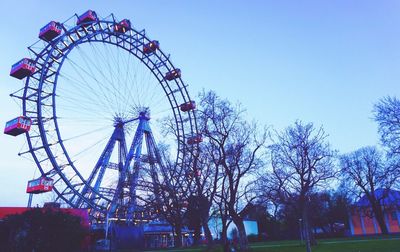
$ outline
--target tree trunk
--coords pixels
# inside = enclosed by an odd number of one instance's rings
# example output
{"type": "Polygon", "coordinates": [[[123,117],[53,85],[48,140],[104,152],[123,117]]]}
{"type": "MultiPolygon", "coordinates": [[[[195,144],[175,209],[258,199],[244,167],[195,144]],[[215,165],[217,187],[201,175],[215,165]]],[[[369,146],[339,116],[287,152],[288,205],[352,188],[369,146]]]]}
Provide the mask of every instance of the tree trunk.
{"type": "Polygon", "coordinates": [[[234,219],[233,217],[233,221],[236,226],[238,230],[239,240],[239,247],[240,251],[249,251],[249,246],[247,237],[243,221],[243,219],[236,215],[234,219]]]}
{"type": "Polygon", "coordinates": [[[213,243],[213,238],[211,234],[211,232],[209,228],[207,220],[208,220],[208,217],[205,221],[203,218],[202,223],[202,224],[206,239],[207,239],[207,251],[210,251],[212,249],[213,243]]]}
{"type": "Polygon", "coordinates": [[[304,241],[306,245],[306,250],[307,252],[311,252],[311,243],[312,236],[311,238],[310,222],[308,216],[308,201],[305,197],[300,204],[301,204],[302,213],[303,219],[303,229],[304,241]]]}
{"type": "Polygon", "coordinates": [[[303,208],[302,214],[303,218],[303,233],[307,252],[311,252],[311,242],[310,231],[308,214],[308,210],[307,203],[305,203],[305,205],[303,208]]]}
{"type": "Polygon", "coordinates": [[[201,231],[201,226],[196,225],[196,227],[194,229],[194,242],[193,240],[194,245],[200,245],[201,231]]]}
{"type": "Polygon", "coordinates": [[[226,219],[222,218],[221,217],[222,225],[221,236],[221,240],[224,252],[228,252],[230,251],[229,242],[227,238],[227,223],[226,219]]]}
{"type": "Polygon", "coordinates": [[[379,204],[372,204],[375,217],[378,223],[381,230],[382,234],[388,234],[388,229],[386,225],[384,214],[382,208],[379,204]]]}
{"type": "Polygon", "coordinates": [[[314,231],[313,230],[310,226],[310,222],[308,225],[309,225],[309,230],[310,242],[311,246],[315,246],[317,245],[317,241],[315,237],[314,231]]]}
{"type": "Polygon", "coordinates": [[[175,245],[174,247],[178,248],[182,247],[182,226],[179,224],[175,226],[175,233],[176,235],[174,237],[174,245],[175,245]]]}

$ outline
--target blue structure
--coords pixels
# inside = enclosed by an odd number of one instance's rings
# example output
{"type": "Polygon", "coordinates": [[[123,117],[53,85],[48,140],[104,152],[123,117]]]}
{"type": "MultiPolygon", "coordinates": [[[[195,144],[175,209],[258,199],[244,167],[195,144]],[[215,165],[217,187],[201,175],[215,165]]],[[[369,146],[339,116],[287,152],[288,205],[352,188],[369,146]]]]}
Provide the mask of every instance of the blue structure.
{"type": "MultiPolygon", "coordinates": [[[[146,248],[169,248],[174,247],[174,231],[171,225],[166,222],[160,221],[154,221],[144,225],[144,243],[146,248]]],[[[183,226],[182,231],[182,238],[181,236],[183,246],[191,246],[193,242],[193,231],[183,226]]]]}
{"type": "MultiPolygon", "coordinates": [[[[46,35],[45,39],[28,47],[33,58],[23,60],[14,66],[11,75],[19,79],[25,78],[24,86],[10,96],[21,100],[22,116],[32,119],[31,131],[25,134],[27,141],[27,150],[21,151],[19,155],[30,154],[42,176],[51,178],[54,182],[55,201],[69,207],[89,209],[92,222],[103,222],[108,218],[115,218],[132,223],[137,202],[136,190],[140,171],[144,165],[151,171],[150,180],[154,180],[163,167],[149,123],[148,108],[161,114],[165,117],[171,118],[175,138],[171,139],[177,147],[172,151],[176,154],[175,165],[182,170],[185,164],[193,162],[191,154],[196,152],[201,138],[188,145],[188,140],[198,136],[196,117],[193,105],[182,105],[194,103],[190,97],[187,89],[188,85],[183,82],[180,70],[173,65],[168,54],[163,52],[158,41],[148,38],[145,30],[138,30],[126,19],[119,20],[113,15],[97,15],[95,11],[89,10],[81,15],[75,14],[63,23],[55,22],[57,30],[53,35],[47,30],[41,35],[46,35]],[[96,132],[93,121],[100,117],[108,118],[104,128],[109,128],[112,134],[97,140],[92,147],[105,139],[109,139],[102,152],[95,155],[92,163],[80,162],[75,146],[65,143],[96,132]],[[139,122],[129,150],[126,138],[128,125],[134,121],[139,122]],[[73,124],[64,123],[67,115],[74,118],[73,124]],[[114,50],[118,50],[120,58],[111,60],[114,50]],[[74,51],[80,54],[79,60],[73,60],[74,51]],[[60,82],[63,78],[69,82],[63,86],[60,82]],[[141,76],[137,68],[146,72],[141,76]],[[89,121],[90,129],[84,127],[89,121]],[[108,174],[116,175],[112,180],[108,174]],[[140,77],[147,77],[135,79],[136,73],[140,77]],[[96,56],[94,61],[89,55],[96,56]],[[132,115],[132,111],[139,113],[132,115]],[[117,103],[123,100],[123,104],[117,103]],[[73,115],[68,113],[74,111],[73,115]]],[[[83,143],[75,142],[77,146],[83,143]]]]}
{"type": "MultiPolygon", "coordinates": [[[[352,235],[359,235],[380,234],[381,232],[380,228],[376,219],[373,214],[371,206],[369,200],[365,194],[359,201],[355,203],[349,215],[349,220],[350,230],[352,235]]],[[[395,190],[377,189],[375,192],[375,197],[380,200],[383,210],[385,221],[386,226],[390,234],[391,233],[396,233],[400,232],[400,192],[395,190]]]]}

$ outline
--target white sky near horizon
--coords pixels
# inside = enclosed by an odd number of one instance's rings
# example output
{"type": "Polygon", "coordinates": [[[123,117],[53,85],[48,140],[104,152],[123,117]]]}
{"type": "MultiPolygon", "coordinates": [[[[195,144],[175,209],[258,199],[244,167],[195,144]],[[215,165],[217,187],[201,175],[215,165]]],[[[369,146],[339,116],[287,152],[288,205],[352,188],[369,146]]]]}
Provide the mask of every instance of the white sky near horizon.
{"type": "MultiPolygon", "coordinates": [[[[37,41],[39,29],[53,19],[61,21],[92,8],[103,17],[113,12],[119,19],[128,18],[138,30],[145,29],[150,38],[158,40],[163,51],[171,54],[171,62],[182,70],[182,78],[189,86],[189,92],[193,98],[201,90],[215,90],[218,95],[233,102],[240,102],[247,111],[247,118],[280,130],[300,120],[324,127],[332,147],[342,154],[367,145],[379,145],[376,123],[372,119],[373,104],[383,97],[389,95],[399,97],[400,61],[400,1],[316,1],[266,1],[260,0],[248,1],[230,0],[180,1],[176,0],[164,1],[85,1],[71,0],[67,2],[43,0],[33,0],[16,3],[9,1],[0,0],[0,5],[3,11],[3,20],[0,24],[1,37],[0,42],[0,126],[20,114],[21,110],[17,102],[7,95],[23,87],[22,82],[9,76],[11,65],[29,54],[27,47],[37,41]]],[[[16,154],[26,147],[24,136],[14,137],[0,134],[0,206],[26,206],[28,197],[25,191],[27,181],[40,174],[29,156],[20,157],[16,154]]]]}

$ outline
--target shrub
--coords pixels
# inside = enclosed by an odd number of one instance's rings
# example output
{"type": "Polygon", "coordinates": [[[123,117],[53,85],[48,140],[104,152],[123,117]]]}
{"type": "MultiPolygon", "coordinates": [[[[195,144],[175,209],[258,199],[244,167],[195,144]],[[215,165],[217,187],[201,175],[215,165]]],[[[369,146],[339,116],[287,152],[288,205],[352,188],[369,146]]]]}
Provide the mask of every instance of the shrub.
{"type": "Polygon", "coordinates": [[[47,208],[43,209],[39,208],[34,208],[20,214],[6,216],[0,224],[0,242],[4,245],[5,251],[35,251],[39,252],[56,251],[63,252],[76,251],[80,250],[82,244],[88,233],[87,229],[81,225],[81,218],[61,211],[57,209],[47,208]]]}

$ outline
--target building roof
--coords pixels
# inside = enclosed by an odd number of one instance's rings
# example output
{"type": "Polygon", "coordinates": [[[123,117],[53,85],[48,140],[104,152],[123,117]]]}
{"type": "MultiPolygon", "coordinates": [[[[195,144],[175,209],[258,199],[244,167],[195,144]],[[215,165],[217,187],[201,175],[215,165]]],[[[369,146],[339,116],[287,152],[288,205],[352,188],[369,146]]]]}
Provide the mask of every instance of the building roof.
{"type": "MultiPolygon", "coordinates": [[[[165,222],[151,222],[145,225],[144,226],[144,231],[146,234],[153,233],[172,233],[173,229],[172,226],[165,222]]],[[[183,233],[188,233],[192,232],[186,227],[183,227],[182,230],[183,233]]]]}
{"type": "MultiPolygon", "coordinates": [[[[375,194],[376,198],[381,200],[381,204],[384,206],[400,206],[400,191],[387,189],[377,189],[376,191],[375,189],[375,194]]],[[[364,196],[360,198],[360,200],[355,203],[356,206],[361,207],[366,207],[370,206],[370,202],[365,194],[364,196]]]]}

